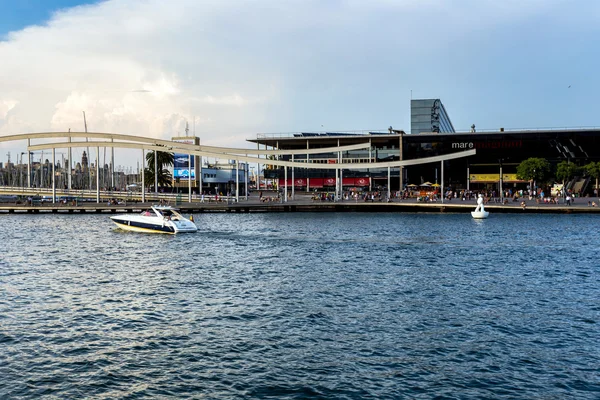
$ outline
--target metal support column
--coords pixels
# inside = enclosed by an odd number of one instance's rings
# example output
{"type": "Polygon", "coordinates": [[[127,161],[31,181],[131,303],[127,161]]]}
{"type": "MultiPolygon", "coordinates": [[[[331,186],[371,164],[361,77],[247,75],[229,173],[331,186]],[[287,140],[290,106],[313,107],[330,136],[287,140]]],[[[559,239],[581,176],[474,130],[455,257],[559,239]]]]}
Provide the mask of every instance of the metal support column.
{"type": "MultiPolygon", "coordinates": [[[[31,153],[28,149],[28,167],[27,172],[28,170],[27,184],[30,189],[31,185],[31,153]]],[[[28,148],[29,150],[30,143],[30,139],[28,139],[28,148]]]]}
{"type": "Polygon", "coordinates": [[[249,185],[248,187],[249,180],[248,176],[249,172],[249,165],[247,161],[244,164],[245,186],[245,198],[246,202],[248,199],[249,185]]]}
{"type": "Polygon", "coordinates": [[[442,202],[443,204],[444,202],[444,165],[444,161],[441,161],[441,173],[440,194],[442,202]]]}
{"type": "MultiPolygon", "coordinates": [[[[92,186],[91,173],[92,175],[91,167],[90,163],[92,159],[91,156],[89,149],[89,145],[87,148],[88,165],[87,163],[88,175],[88,183],[89,189],[91,192],[92,186]]],[[[88,139],[86,136],[86,141],[87,143],[88,139]]],[[[86,134],[87,132],[87,127],[86,129],[86,134]]],[[[98,149],[98,153],[99,155],[99,151],[98,149]]],[[[98,159],[99,161],[99,157],[98,155],[98,159]]],[[[85,116],[84,119],[85,121],[85,116]]]]}
{"type": "MultiPolygon", "coordinates": [[[[68,190],[69,192],[72,188],[72,149],[73,148],[69,147],[68,152],[68,178],[68,190]]],[[[69,143],[73,140],[72,139],[69,135],[68,141],[69,143]]]]}
{"type": "Polygon", "coordinates": [[[339,168],[336,168],[335,171],[335,186],[334,201],[337,201],[338,197],[338,193],[339,177],[339,168]]]}
{"type": "Polygon", "coordinates": [[[198,171],[199,177],[198,175],[199,193],[201,196],[203,193],[203,184],[202,177],[203,179],[202,166],[202,156],[195,156],[198,160],[198,165],[194,168],[198,171]]]}
{"type": "Polygon", "coordinates": [[[503,190],[503,177],[502,168],[502,164],[500,161],[500,166],[499,170],[500,174],[499,178],[499,182],[500,198],[502,204],[504,195],[503,190]]]}
{"type": "MultiPolygon", "coordinates": [[[[295,167],[292,167],[292,177],[291,196],[291,200],[294,200],[295,198],[295,167]]],[[[294,162],[294,154],[292,154],[291,157],[292,162],[294,162]]]]}
{"type": "Polygon", "coordinates": [[[388,166],[388,171],[387,188],[387,198],[390,199],[391,199],[391,191],[390,187],[391,179],[391,167],[388,166]]]}
{"type": "Polygon", "coordinates": [[[192,201],[192,172],[192,161],[191,163],[192,158],[191,154],[188,154],[188,202],[191,203],[192,201]]]}
{"type": "Polygon", "coordinates": [[[40,157],[39,177],[39,188],[43,188],[44,187],[43,182],[44,184],[44,166],[43,155],[44,151],[42,150],[40,157]]]}
{"type": "Polygon", "coordinates": [[[470,169],[468,165],[467,168],[467,185],[466,190],[469,191],[470,189],[470,169]]]}
{"type": "MultiPolygon", "coordinates": [[[[99,150],[101,148],[97,147],[97,151],[96,170],[96,202],[99,203],[100,203],[100,194],[99,175],[99,155],[100,157],[99,150]]],[[[91,173],[91,169],[89,167],[90,171],[90,175],[91,173]]],[[[90,184],[91,186],[91,181],[90,184]]]]}
{"type": "MultiPolygon", "coordinates": [[[[404,187],[403,176],[403,171],[404,167],[400,165],[399,170],[399,190],[400,194],[402,192],[404,187]]],[[[399,146],[399,160],[403,162],[403,132],[400,133],[399,146]]]]}
{"type": "MultiPolygon", "coordinates": [[[[309,175],[310,169],[306,169],[306,177],[307,181],[306,190],[308,192],[310,192],[310,180],[309,175]]],[[[307,152],[306,157],[306,162],[308,166],[309,160],[309,155],[307,152]]],[[[309,141],[307,138],[307,151],[309,148],[309,141]]]]}
{"type": "Polygon", "coordinates": [[[343,171],[344,170],[340,169],[340,199],[343,199],[343,171]]]}
{"type": "Polygon", "coordinates": [[[154,184],[155,194],[158,194],[158,169],[157,158],[158,158],[156,149],[155,151],[154,149],[154,184]]]}
{"type": "Polygon", "coordinates": [[[283,198],[286,203],[287,201],[287,166],[284,166],[284,194],[283,198]]]}
{"type": "Polygon", "coordinates": [[[236,159],[236,189],[235,187],[236,194],[235,192],[236,198],[236,203],[240,202],[239,201],[239,160],[236,159]]]}
{"type": "MultiPolygon", "coordinates": [[[[111,185],[113,189],[115,187],[114,172],[114,147],[111,147],[111,165],[110,169],[111,175],[111,185]]],[[[111,143],[115,142],[114,141],[113,137],[112,139],[111,137],[111,143]]]]}
{"type": "MultiPolygon", "coordinates": [[[[373,162],[372,161],[372,142],[370,138],[369,140],[369,163],[373,162]]],[[[369,191],[372,191],[372,176],[370,168],[368,171],[369,175],[369,191]]]]}
{"type": "Polygon", "coordinates": [[[142,202],[145,202],[145,190],[146,192],[145,185],[145,151],[146,150],[142,149],[142,165],[141,174],[142,194],[142,202]]]}
{"type": "MultiPolygon", "coordinates": [[[[341,169],[337,169],[336,172],[336,188],[335,199],[341,199],[342,193],[342,183],[341,179],[342,173],[341,169]]],[[[339,164],[341,164],[341,153],[338,149],[338,153],[337,162],[339,164]]],[[[338,138],[337,142],[337,146],[339,150],[340,143],[340,140],[338,138]]]]}
{"type": "Polygon", "coordinates": [[[55,148],[53,148],[52,151],[52,203],[54,204],[56,201],[56,191],[55,172],[55,167],[56,163],[55,154],[55,148]]]}

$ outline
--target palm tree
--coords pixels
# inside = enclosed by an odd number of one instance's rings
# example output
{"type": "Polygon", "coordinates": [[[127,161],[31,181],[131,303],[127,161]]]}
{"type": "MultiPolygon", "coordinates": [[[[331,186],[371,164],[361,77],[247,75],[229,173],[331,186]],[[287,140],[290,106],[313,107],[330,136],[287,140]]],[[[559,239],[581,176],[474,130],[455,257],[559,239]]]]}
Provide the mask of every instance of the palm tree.
{"type": "MultiPolygon", "coordinates": [[[[161,186],[172,187],[172,175],[168,169],[162,169],[158,168],[158,185],[161,186]]],[[[155,181],[154,176],[154,167],[150,168],[145,168],[144,173],[144,183],[146,187],[154,186],[155,181]]]]}
{"type": "MultiPolygon", "coordinates": [[[[157,163],[158,169],[164,169],[165,167],[174,166],[174,153],[170,152],[156,152],[157,156],[157,163]]],[[[154,170],[154,164],[155,152],[151,151],[146,154],[146,160],[147,164],[150,169],[154,170]]]]}
{"type": "Polygon", "coordinates": [[[172,187],[172,176],[170,172],[166,167],[173,166],[174,164],[174,154],[171,152],[157,152],[152,151],[146,154],[146,161],[149,168],[145,168],[144,174],[145,178],[145,184],[148,186],[153,186],[155,181],[154,176],[155,154],[156,152],[156,157],[158,174],[158,185],[163,186],[172,187]]]}

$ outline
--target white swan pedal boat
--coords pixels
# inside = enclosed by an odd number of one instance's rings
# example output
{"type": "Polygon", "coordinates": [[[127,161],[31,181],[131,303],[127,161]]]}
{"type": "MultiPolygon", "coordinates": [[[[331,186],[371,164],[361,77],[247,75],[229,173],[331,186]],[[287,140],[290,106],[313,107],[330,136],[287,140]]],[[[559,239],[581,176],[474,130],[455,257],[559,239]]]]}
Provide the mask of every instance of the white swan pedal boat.
{"type": "Polygon", "coordinates": [[[188,232],[196,232],[198,229],[194,222],[182,216],[177,209],[170,206],[153,206],[138,214],[125,214],[109,217],[120,229],[131,231],[151,233],[161,233],[172,234],[188,232]]]}
{"type": "Polygon", "coordinates": [[[477,199],[477,206],[475,210],[471,212],[472,218],[477,219],[484,219],[488,217],[489,216],[489,212],[485,211],[484,203],[484,199],[482,194],[479,194],[478,198],[477,199]]]}

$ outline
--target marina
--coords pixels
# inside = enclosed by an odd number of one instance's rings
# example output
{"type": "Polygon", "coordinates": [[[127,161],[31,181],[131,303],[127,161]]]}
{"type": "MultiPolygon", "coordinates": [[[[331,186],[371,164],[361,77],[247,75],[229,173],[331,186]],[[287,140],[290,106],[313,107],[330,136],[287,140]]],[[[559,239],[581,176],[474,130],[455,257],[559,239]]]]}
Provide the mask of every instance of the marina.
{"type": "Polygon", "coordinates": [[[91,0],[4,1],[0,18],[0,265],[0,399],[412,400],[600,399],[600,234],[600,126],[597,112],[597,72],[598,2],[390,1],[250,2],[91,0]]]}
{"type": "MultiPolygon", "coordinates": [[[[6,181],[13,186],[0,185],[2,196],[27,195],[27,206],[53,204],[43,211],[57,212],[78,210],[108,213],[117,208],[99,206],[103,204],[124,206],[123,210],[133,212],[136,203],[153,204],[158,200],[167,204],[184,205],[188,211],[266,212],[326,210],[343,211],[406,211],[412,209],[421,211],[462,212],[461,207],[451,206],[451,196],[466,199],[478,194],[494,200],[501,212],[512,212],[519,207],[524,211],[572,213],[571,198],[590,198],[588,205],[595,210],[597,204],[600,163],[591,161],[584,165],[568,167],[570,162],[558,159],[540,143],[552,142],[554,136],[571,137],[570,143],[592,143],[600,133],[599,129],[548,131],[523,131],[468,134],[481,141],[471,146],[452,146],[452,141],[465,133],[422,132],[414,136],[390,127],[389,132],[335,133],[303,133],[265,138],[260,135],[256,138],[257,149],[201,146],[198,137],[174,137],[171,141],[116,133],[82,132],[51,132],[29,133],[0,137],[0,141],[27,141],[27,152],[52,150],[52,161],[40,162],[35,169],[29,157],[26,164],[9,165],[6,181]],[[100,169],[99,156],[100,148],[141,150],[142,168],[135,174],[114,173],[114,160],[100,169]],[[71,150],[86,146],[96,147],[96,163],[91,166],[84,150],[80,167],[73,169],[56,162],[56,149],[71,150]],[[519,162],[505,162],[517,151],[511,146],[483,146],[493,140],[504,137],[519,137],[519,162]],[[387,204],[370,207],[341,200],[378,192],[378,201],[385,197],[387,204]],[[268,204],[253,204],[248,194],[253,190],[260,192],[276,190],[268,204]],[[318,191],[326,192],[333,204],[315,206],[305,199],[318,191]],[[399,206],[392,199],[399,198],[421,198],[422,204],[399,206]],[[539,148],[545,148],[543,155],[549,159],[532,157],[539,148]],[[250,175],[250,164],[256,164],[258,173],[250,175]],[[527,198],[531,201],[512,204],[510,200],[527,198]],[[554,207],[539,208],[548,200],[554,207]],[[31,140],[43,140],[47,143],[32,144],[31,140]],[[57,203],[78,208],[56,207],[57,203]],[[416,184],[408,177],[419,176],[416,184]],[[203,206],[213,200],[217,206],[203,206]],[[164,168],[173,164],[173,173],[164,168]],[[53,142],[63,137],[67,142],[53,142]],[[476,170],[496,172],[482,174],[476,170]],[[204,158],[206,167],[200,167],[204,158]],[[85,204],[95,202],[97,207],[85,204]]],[[[15,207],[6,210],[34,212],[41,209],[15,207]]],[[[486,211],[471,215],[475,218],[486,218],[486,211]]],[[[590,161],[588,153],[579,162],[590,161]]]]}

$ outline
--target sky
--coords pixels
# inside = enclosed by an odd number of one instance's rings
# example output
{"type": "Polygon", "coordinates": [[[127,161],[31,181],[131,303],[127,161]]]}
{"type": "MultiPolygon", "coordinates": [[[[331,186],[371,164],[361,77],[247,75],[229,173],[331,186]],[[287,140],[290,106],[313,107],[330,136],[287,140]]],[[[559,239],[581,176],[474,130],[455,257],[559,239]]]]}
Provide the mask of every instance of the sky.
{"type": "MultiPolygon", "coordinates": [[[[203,144],[234,147],[255,147],[246,141],[260,133],[384,130],[389,126],[410,132],[410,98],[441,98],[456,130],[468,131],[472,123],[479,129],[600,126],[598,91],[600,87],[600,2],[577,0],[453,0],[300,0],[118,0],[96,1],[56,0],[0,0],[0,135],[52,131],[82,131],[84,110],[89,131],[121,133],[168,139],[184,133],[186,121],[203,144]]],[[[6,161],[9,150],[13,155],[24,150],[24,143],[0,143],[0,162],[6,161]]]]}

